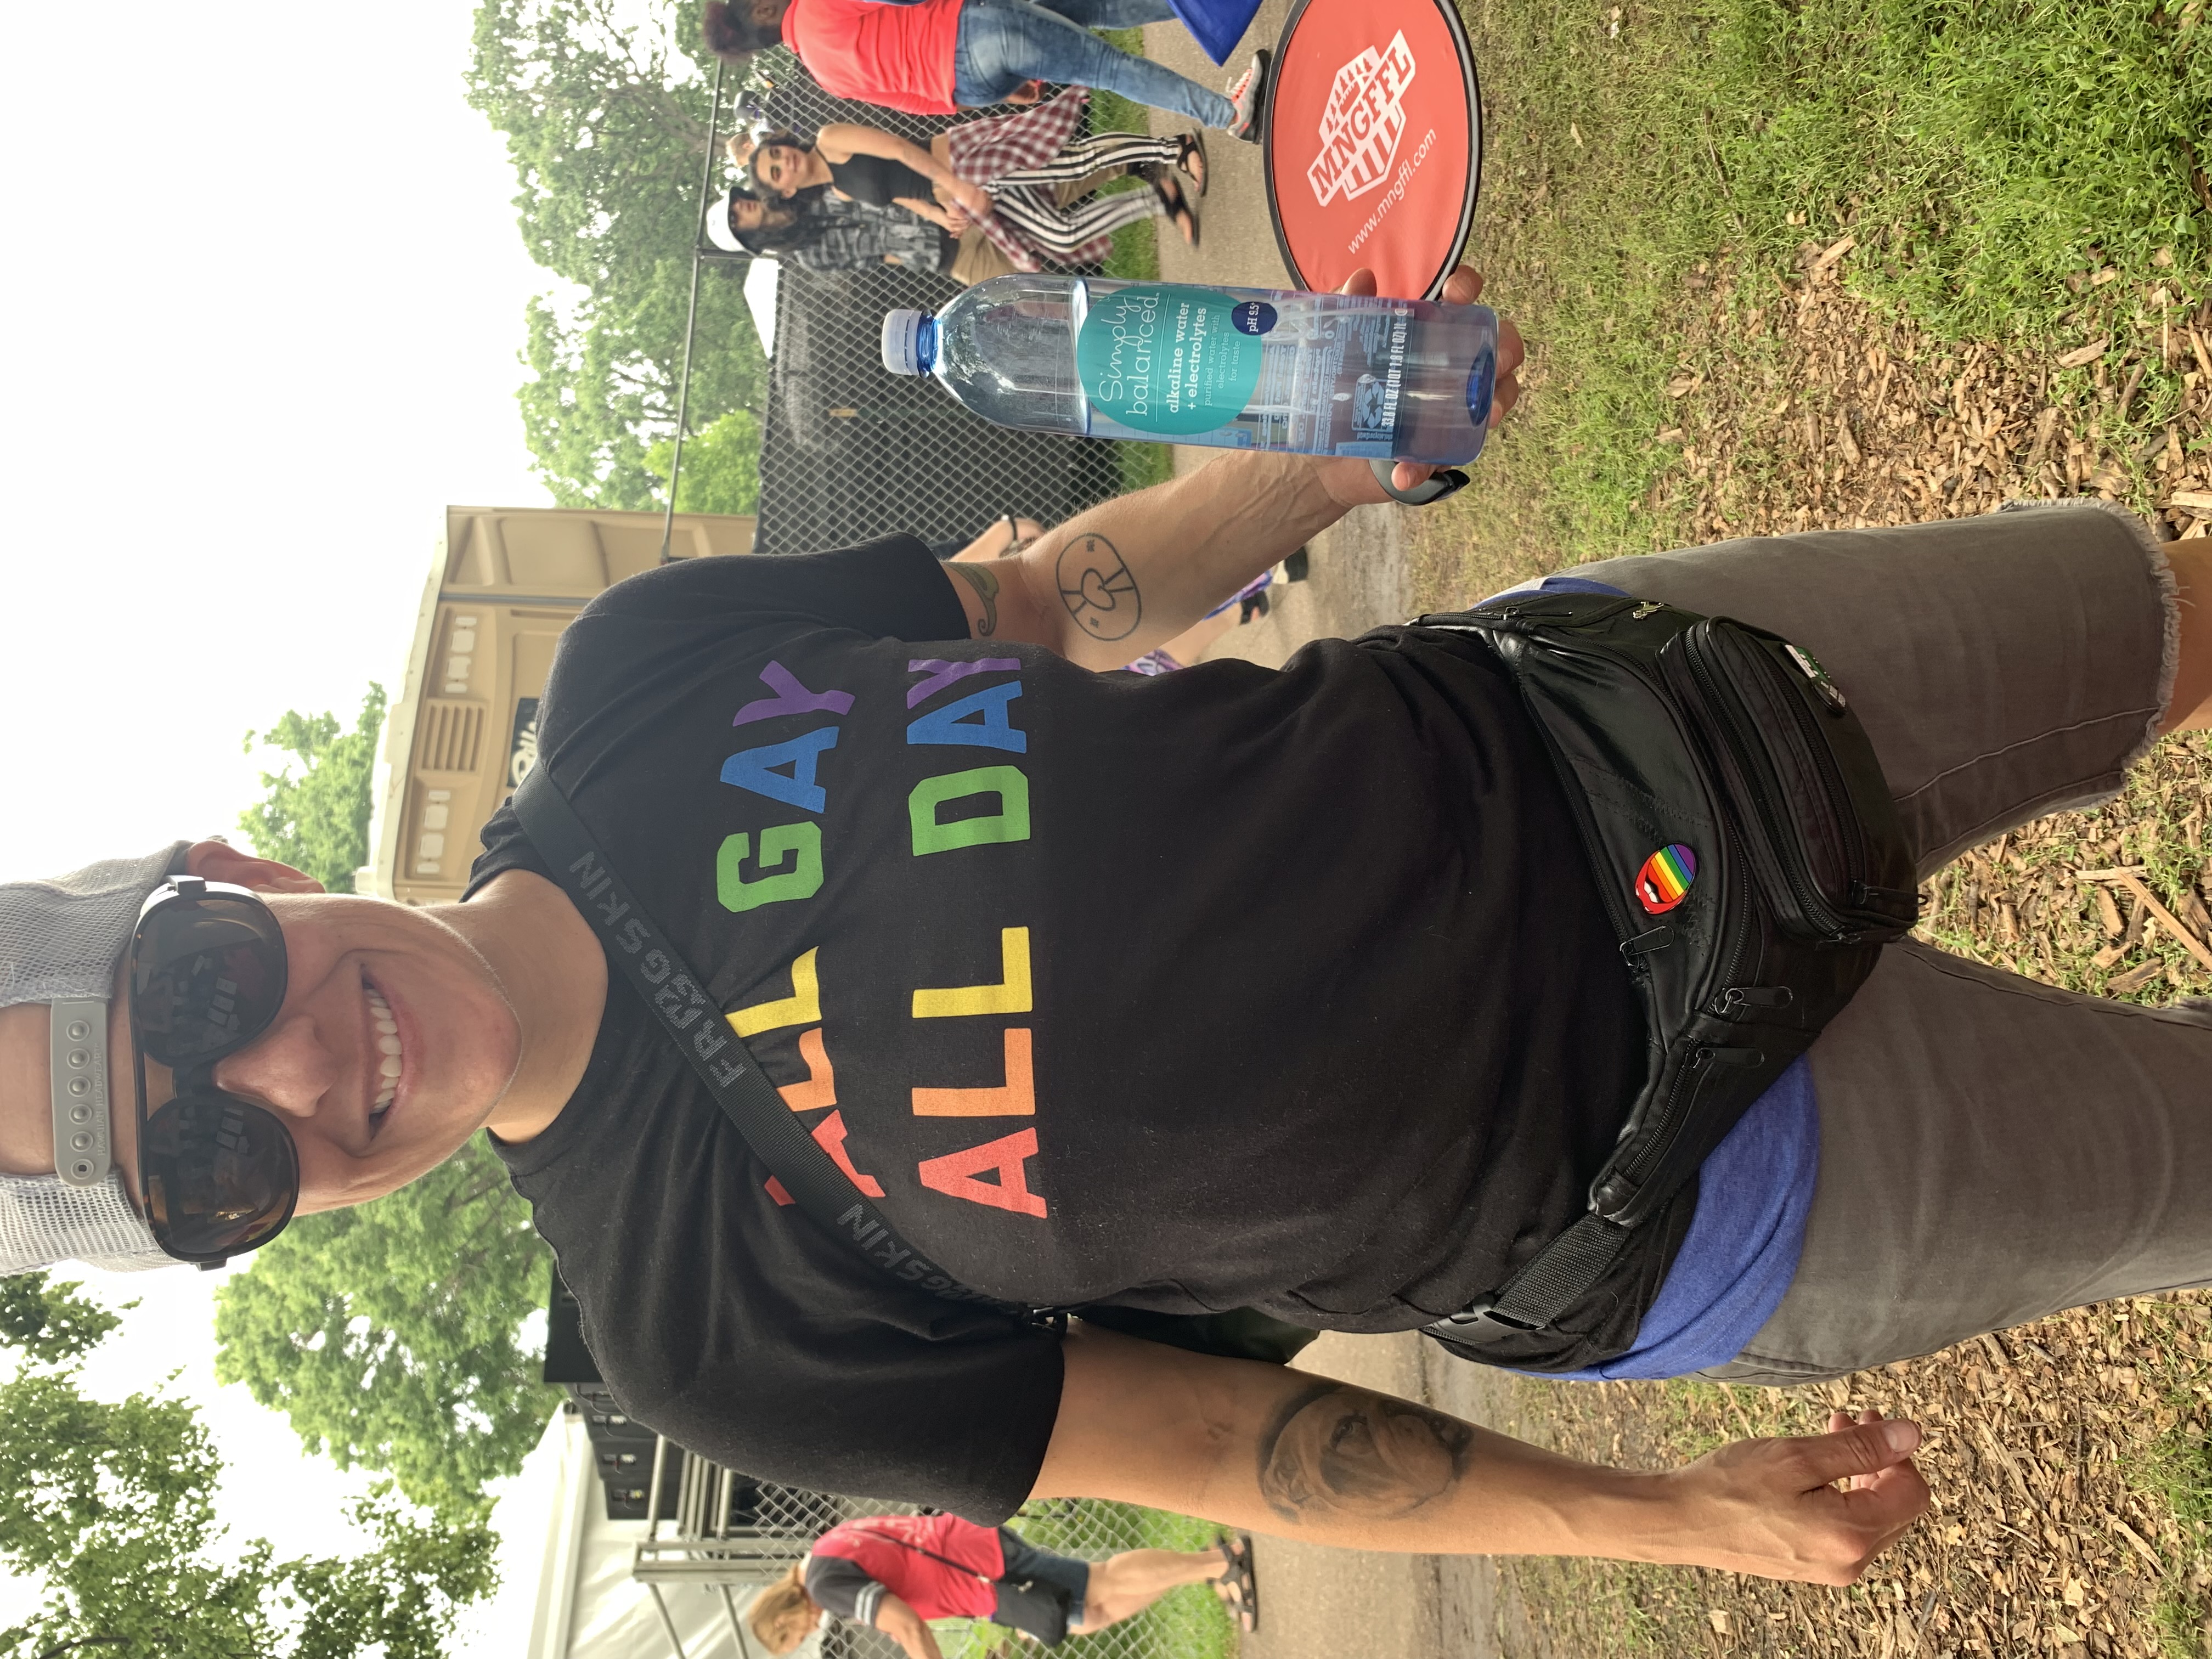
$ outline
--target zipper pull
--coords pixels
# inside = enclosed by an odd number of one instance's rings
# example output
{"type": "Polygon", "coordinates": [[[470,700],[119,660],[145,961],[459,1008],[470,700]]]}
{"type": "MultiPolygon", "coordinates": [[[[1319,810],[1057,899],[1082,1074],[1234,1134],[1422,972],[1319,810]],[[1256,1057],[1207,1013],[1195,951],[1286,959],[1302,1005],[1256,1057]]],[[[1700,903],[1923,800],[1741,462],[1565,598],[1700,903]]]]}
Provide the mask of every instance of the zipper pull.
{"type": "Polygon", "coordinates": [[[1736,1010],[1742,1008],[1777,1009],[1790,1006],[1794,1000],[1790,988],[1784,986],[1770,987],[1739,986],[1726,988],[1715,1011],[1723,1017],[1732,1017],[1736,1010]]]}
{"type": "Polygon", "coordinates": [[[1632,620],[1643,620],[1663,607],[1660,602],[1647,602],[1639,603],[1630,613],[1632,620]]]}
{"type": "Polygon", "coordinates": [[[1671,926],[1662,925],[1623,942],[1620,948],[1623,957],[1632,963],[1637,957],[1666,948],[1674,942],[1674,931],[1671,926]]]}

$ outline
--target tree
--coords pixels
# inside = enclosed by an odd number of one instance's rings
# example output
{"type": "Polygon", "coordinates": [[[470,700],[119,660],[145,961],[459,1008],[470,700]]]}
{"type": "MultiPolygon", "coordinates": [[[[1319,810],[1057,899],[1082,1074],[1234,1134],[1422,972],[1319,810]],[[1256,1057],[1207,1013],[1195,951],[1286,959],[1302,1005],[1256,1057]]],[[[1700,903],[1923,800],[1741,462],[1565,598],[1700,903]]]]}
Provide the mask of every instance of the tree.
{"type": "Polygon", "coordinates": [[[20,1361],[15,1376],[0,1386],[0,1478],[9,1500],[0,1510],[0,1564],[43,1581],[45,1602],[28,1620],[0,1632],[0,1656],[24,1659],[76,1649],[219,1659],[282,1653],[292,1659],[340,1659],[380,1644],[387,1659],[437,1659],[460,1608],[495,1587],[492,1537],[480,1516],[443,1526],[407,1515],[382,1492],[356,1506],[355,1516],[380,1542],[360,1557],[283,1559],[261,1539],[226,1561],[213,1505],[222,1466],[193,1406],[142,1393],[114,1404],[86,1398],[75,1364],[116,1320],[39,1275],[40,1283],[9,1304],[18,1311],[39,1301],[51,1314],[24,1342],[12,1318],[6,1334],[20,1361]],[[60,1330],[73,1334],[58,1348],[44,1339],[60,1330]]]}
{"type": "MultiPolygon", "coordinates": [[[[754,514],[759,501],[760,425],[749,411],[732,410],[684,441],[675,505],[682,512],[734,514],[754,514]]],[[[674,446],[665,439],[652,445],[646,463],[665,488],[674,446]]]]}
{"type": "MultiPolygon", "coordinates": [[[[525,244],[538,264],[581,290],[579,298],[529,301],[525,360],[533,376],[520,391],[526,440],[550,489],[562,505],[652,507],[659,487],[646,463],[647,446],[672,431],[712,94],[697,68],[672,42],[697,39],[698,4],[650,5],[644,15],[617,0],[483,0],[477,13],[468,98],[506,137],[521,187],[515,201],[525,244]]],[[[719,265],[702,273],[690,406],[695,427],[739,408],[758,413],[764,405],[765,362],[733,270],[719,265]]]]}
{"type": "Polygon", "coordinates": [[[18,1350],[36,1363],[58,1366],[82,1358],[121,1323],[119,1316],[75,1294],[76,1285],[52,1285],[46,1272],[31,1272],[0,1279],[0,1345],[18,1350]]]}
{"type": "Polygon", "coordinates": [[[218,1291],[216,1375],[223,1382],[243,1382],[262,1405],[284,1412],[308,1451],[327,1455],[339,1466],[389,1472],[410,1500],[449,1515],[479,1510],[484,1482],[517,1469],[562,1395],[539,1381],[540,1359],[522,1344],[521,1325],[548,1301],[551,1259],[495,1153],[475,1139],[430,1175],[366,1206],[301,1218],[218,1291]]]}
{"type": "Polygon", "coordinates": [[[239,823],[258,855],[283,861],[315,878],[330,891],[351,892],[355,872],[368,861],[374,763],[386,707],[384,688],[372,682],[352,732],[343,732],[333,713],[307,715],[289,709],[269,732],[245,736],[246,753],[262,744],[290,757],[276,771],[260,774],[265,799],[240,814],[239,823]]]}

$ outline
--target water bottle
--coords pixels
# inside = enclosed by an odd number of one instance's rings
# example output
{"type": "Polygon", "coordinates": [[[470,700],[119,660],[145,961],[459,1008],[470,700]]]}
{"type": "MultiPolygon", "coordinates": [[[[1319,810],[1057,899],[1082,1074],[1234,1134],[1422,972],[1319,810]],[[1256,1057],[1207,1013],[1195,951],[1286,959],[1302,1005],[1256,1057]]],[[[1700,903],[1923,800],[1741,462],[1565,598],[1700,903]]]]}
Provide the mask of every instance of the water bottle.
{"type": "Polygon", "coordinates": [[[933,374],[964,407],[1000,425],[1071,434],[1459,465],[1481,451],[1491,411],[1495,372],[1496,314],[1488,308],[1385,298],[1018,273],[988,279],[957,295],[937,315],[901,309],[885,316],[881,340],[884,368],[896,374],[933,374]]]}

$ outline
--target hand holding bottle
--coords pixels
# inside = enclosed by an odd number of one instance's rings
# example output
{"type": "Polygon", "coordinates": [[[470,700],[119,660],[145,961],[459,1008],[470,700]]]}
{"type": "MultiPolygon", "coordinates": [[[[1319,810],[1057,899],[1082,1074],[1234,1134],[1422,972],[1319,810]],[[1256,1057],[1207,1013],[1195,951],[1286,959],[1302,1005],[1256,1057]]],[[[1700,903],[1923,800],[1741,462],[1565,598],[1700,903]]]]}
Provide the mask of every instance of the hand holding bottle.
{"type": "MultiPolygon", "coordinates": [[[[1518,400],[1517,370],[1526,356],[1522,339],[1514,323],[1500,315],[1498,320],[1496,374],[1488,424],[1493,429],[1518,400]]],[[[1370,504],[1386,500],[1369,468],[1362,464],[1323,460],[1330,494],[1347,506],[1370,504]]],[[[1440,299],[1446,305],[1470,305],[1478,302],[1485,287],[1485,276],[1471,266],[1462,265],[1447,279],[1440,299]]],[[[1435,466],[1401,460],[1394,468],[1392,483],[1401,490],[1411,490],[1438,470],[1435,466]]],[[[1377,291],[1374,271],[1363,267],[1351,273],[1339,291],[1348,295],[1370,296],[1377,291]]]]}
{"type": "Polygon", "coordinates": [[[1435,302],[1375,295],[1372,276],[1363,271],[1339,294],[1019,273],[986,280],[956,297],[936,316],[902,309],[885,317],[883,362],[891,373],[930,374],[969,410],[1004,426],[1108,438],[1356,459],[1389,473],[1393,460],[1447,467],[1466,465],[1480,453],[1492,419],[1499,367],[1506,368],[1509,402],[1521,346],[1508,325],[1509,354],[1501,366],[1497,320],[1488,307],[1454,298],[1480,291],[1474,272],[1455,273],[1445,300],[1435,302]]]}

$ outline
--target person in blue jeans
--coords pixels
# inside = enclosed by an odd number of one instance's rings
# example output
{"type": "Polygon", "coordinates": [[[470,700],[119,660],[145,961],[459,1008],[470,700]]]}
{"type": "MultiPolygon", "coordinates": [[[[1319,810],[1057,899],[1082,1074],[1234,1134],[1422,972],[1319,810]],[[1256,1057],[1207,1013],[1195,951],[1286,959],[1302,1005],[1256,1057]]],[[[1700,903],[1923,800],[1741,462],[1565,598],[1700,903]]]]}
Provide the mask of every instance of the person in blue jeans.
{"type": "MultiPolygon", "coordinates": [[[[1027,78],[1109,89],[1144,105],[1179,113],[1212,128],[1257,140],[1256,120],[1239,125],[1239,110],[1231,96],[1202,86],[1161,64],[1121,52],[1091,31],[1103,28],[1127,28],[1174,19],[1164,0],[968,0],[962,9],[955,59],[955,100],[966,108],[1000,101],[1027,78]]],[[[1264,62],[1255,62],[1235,91],[1257,86],[1264,75],[1264,62]]]]}
{"type": "Polygon", "coordinates": [[[702,31],[708,47],[733,62],[778,42],[790,46],[825,91],[912,114],[939,115],[1009,101],[1034,101],[1039,82],[1102,88],[1255,142],[1259,140],[1268,54],[1255,52],[1241,77],[1224,92],[1214,91],[1158,63],[1119,51],[1092,33],[1093,29],[1133,27],[1175,18],[1165,0],[713,0],[702,15],[702,31]]]}

